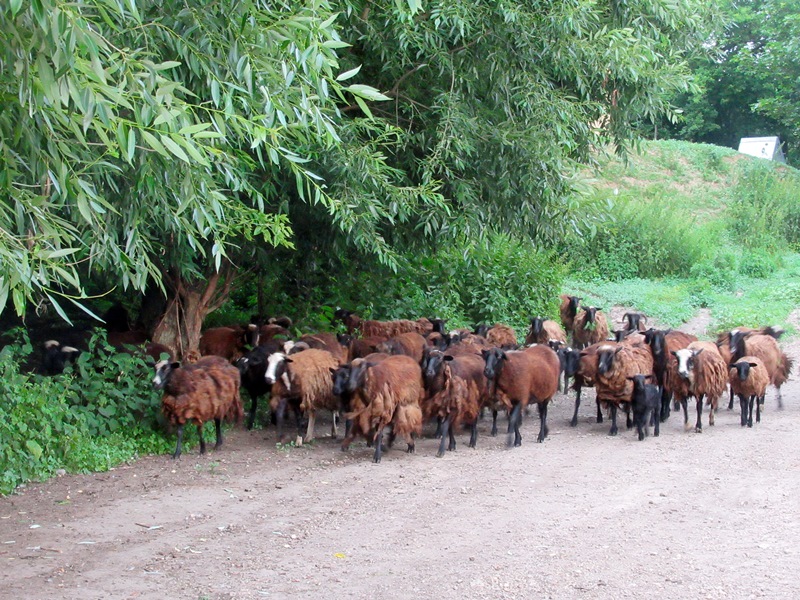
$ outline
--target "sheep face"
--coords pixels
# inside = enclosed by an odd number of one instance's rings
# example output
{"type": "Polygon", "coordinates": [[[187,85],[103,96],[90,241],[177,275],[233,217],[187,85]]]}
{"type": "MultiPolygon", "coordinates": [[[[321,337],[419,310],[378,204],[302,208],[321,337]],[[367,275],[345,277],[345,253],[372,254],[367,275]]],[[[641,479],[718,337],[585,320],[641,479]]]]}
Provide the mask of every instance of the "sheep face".
{"type": "Polygon", "coordinates": [[[537,337],[541,334],[543,327],[544,319],[540,317],[536,317],[531,319],[531,332],[533,336],[537,337]]]}
{"type": "Polygon", "coordinates": [[[484,370],[484,376],[489,380],[494,380],[496,376],[498,376],[502,370],[506,357],[506,352],[498,348],[493,348],[489,350],[482,350],[481,354],[486,364],[484,370]]]}
{"type": "Polygon", "coordinates": [[[436,318],[430,318],[428,319],[433,325],[433,332],[441,333],[443,336],[446,332],[445,327],[446,319],[436,318]]]}
{"type": "Polygon", "coordinates": [[[352,372],[352,367],[349,365],[344,365],[335,369],[331,369],[331,373],[333,382],[333,386],[332,391],[335,396],[340,396],[347,391],[347,386],[350,380],[352,372]]]}
{"type": "Polygon", "coordinates": [[[741,340],[742,342],[746,336],[746,333],[736,329],[730,331],[729,338],[729,349],[732,354],[735,354],[741,340]]]}
{"type": "Polygon", "coordinates": [[[283,352],[276,352],[269,356],[267,364],[267,368],[265,374],[265,380],[268,384],[273,385],[281,378],[287,390],[291,390],[291,386],[287,371],[287,363],[291,360],[283,352]]]}
{"type": "Polygon", "coordinates": [[[598,349],[597,353],[598,359],[598,373],[603,375],[610,371],[613,366],[615,357],[622,349],[621,347],[603,346],[598,349]]]}
{"type": "Polygon", "coordinates": [[[580,301],[583,299],[576,296],[568,296],[569,302],[568,306],[569,308],[569,313],[574,317],[577,313],[580,301]]]}
{"type": "Polygon", "coordinates": [[[258,344],[259,340],[259,329],[257,325],[253,324],[249,324],[246,328],[243,334],[243,341],[245,346],[249,346],[254,349],[258,344]]]}
{"type": "Polygon", "coordinates": [[[671,352],[676,358],[678,362],[678,374],[682,379],[692,382],[694,375],[695,361],[695,357],[700,354],[703,350],[694,350],[686,348],[671,352]]]}
{"type": "Polygon", "coordinates": [[[159,390],[163,389],[169,381],[173,372],[180,367],[180,363],[176,362],[171,363],[168,361],[160,361],[154,365],[155,375],[152,381],[154,389],[159,390]]]}
{"type": "Polygon", "coordinates": [[[568,376],[572,376],[576,374],[580,365],[580,352],[569,347],[558,348],[557,353],[563,370],[568,376]]]}
{"type": "Polygon", "coordinates": [[[490,326],[486,324],[480,324],[478,325],[477,325],[473,333],[480,336],[485,337],[487,334],[490,328],[490,326]]]}
{"type": "Polygon", "coordinates": [[[427,385],[431,384],[441,372],[445,362],[454,360],[452,356],[445,355],[439,351],[433,351],[428,354],[428,356],[423,366],[423,374],[426,386],[427,385]]]}
{"type": "Polygon", "coordinates": [[[588,307],[584,307],[584,309],[587,313],[587,323],[594,323],[596,318],[596,313],[601,309],[597,307],[592,306],[588,307]]]}
{"type": "Polygon", "coordinates": [[[744,381],[748,378],[750,373],[750,369],[759,366],[755,363],[740,361],[736,363],[729,366],[731,367],[729,368],[736,369],[737,373],[737,377],[739,380],[744,381]]]}

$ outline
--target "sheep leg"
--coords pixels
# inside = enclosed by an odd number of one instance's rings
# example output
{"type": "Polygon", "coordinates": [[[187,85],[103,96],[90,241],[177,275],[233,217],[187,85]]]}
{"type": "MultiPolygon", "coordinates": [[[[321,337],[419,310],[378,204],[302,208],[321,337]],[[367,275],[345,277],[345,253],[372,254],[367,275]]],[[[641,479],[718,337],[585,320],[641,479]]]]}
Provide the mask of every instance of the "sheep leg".
{"type": "Polygon", "coordinates": [[[434,439],[439,439],[445,435],[443,432],[443,424],[441,415],[436,417],[437,423],[437,425],[436,430],[434,435],[434,439]]]}
{"type": "Polygon", "coordinates": [[[760,424],[761,412],[761,407],[763,406],[764,402],[764,396],[760,397],[756,397],[755,401],[756,403],[756,422],[760,424]]]}
{"type": "Polygon", "coordinates": [[[581,388],[579,385],[576,389],[576,396],[574,408],[574,413],[572,418],[569,424],[573,427],[577,426],[578,422],[578,412],[580,404],[581,388]]]}
{"type": "Polygon", "coordinates": [[[278,441],[281,442],[283,441],[283,432],[285,420],[285,416],[287,404],[287,400],[284,398],[280,398],[276,411],[276,423],[278,431],[278,441]]]}
{"type": "Polygon", "coordinates": [[[334,439],[334,440],[338,438],[338,433],[337,422],[339,418],[339,411],[332,411],[332,424],[331,435],[334,439]]]}
{"type": "Polygon", "coordinates": [[[477,418],[470,426],[471,431],[469,444],[467,445],[471,448],[475,448],[477,443],[478,432],[477,423],[477,418]]]}
{"type": "Polygon", "coordinates": [[[215,418],[215,424],[216,438],[215,451],[220,449],[223,443],[223,436],[221,426],[221,418],[215,418]]]}
{"type": "Polygon", "coordinates": [[[315,426],[316,414],[314,410],[310,409],[306,412],[308,412],[308,422],[304,442],[308,443],[314,440],[314,430],[315,426]]]}
{"type": "Polygon", "coordinates": [[[656,409],[652,409],[653,418],[654,426],[654,431],[653,433],[654,437],[659,437],[660,433],[660,420],[655,413],[656,413],[656,409]]]}
{"type": "Polygon", "coordinates": [[[436,455],[439,458],[443,457],[445,453],[445,442],[449,435],[452,436],[451,425],[451,419],[448,415],[448,418],[443,420],[439,416],[437,419],[441,425],[441,437],[440,441],[439,448],[436,455]]]}
{"type": "Polygon", "coordinates": [[[545,402],[537,404],[538,411],[540,420],[540,431],[537,440],[541,444],[547,436],[549,432],[546,421],[548,409],[548,404],[545,400],[545,402]]]}
{"type": "Polygon", "coordinates": [[[740,413],[740,423],[741,427],[745,427],[747,423],[748,399],[742,394],[739,395],[740,413]]]}
{"type": "Polygon", "coordinates": [[[497,422],[498,412],[496,409],[492,409],[492,425],[491,434],[489,434],[493,437],[497,437],[497,422]]]}
{"type": "Polygon", "coordinates": [[[671,412],[670,407],[671,394],[667,390],[662,388],[661,402],[660,421],[665,422],[669,417],[671,412]]]}
{"type": "Polygon", "coordinates": [[[176,459],[181,456],[182,448],[182,442],[184,426],[182,425],[178,425],[177,432],[177,443],[175,452],[173,454],[173,459],[176,459]]]}
{"type": "Polygon", "coordinates": [[[701,420],[703,408],[703,394],[697,397],[696,401],[697,419],[695,427],[695,431],[698,433],[702,433],[702,424],[701,420]]]}
{"type": "Polygon", "coordinates": [[[597,413],[596,422],[600,424],[603,423],[603,417],[601,407],[601,402],[598,400],[596,400],[597,413]]]}
{"type": "Polygon", "coordinates": [[[255,393],[252,396],[250,411],[248,416],[247,425],[247,430],[252,430],[255,420],[258,402],[258,397],[255,393]]]}
{"type": "MultiPolygon", "coordinates": [[[[617,419],[617,405],[611,402],[610,406],[612,426],[611,427],[609,433],[610,436],[615,436],[618,434],[617,419]]],[[[598,411],[600,405],[598,401],[598,411]]]]}
{"type": "Polygon", "coordinates": [[[688,398],[684,398],[679,401],[683,411],[684,419],[684,428],[686,429],[688,426],[688,398]]]}
{"type": "Polygon", "coordinates": [[[778,408],[779,410],[783,410],[784,406],[783,405],[781,392],[780,387],[776,387],[776,395],[778,403],[778,408]]]}
{"type": "Polygon", "coordinates": [[[515,403],[509,418],[508,437],[507,443],[508,447],[515,446],[513,447],[521,446],[521,435],[519,429],[521,418],[522,407],[521,403],[515,403]],[[514,435],[512,440],[512,430],[514,435]]]}
{"type": "Polygon", "coordinates": [[[624,408],[626,415],[626,429],[630,430],[631,429],[633,428],[633,422],[631,414],[631,408],[630,403],[626,403],[624,408]]]}
{"type": "MultiPolygon", "coordinates": [[[[729,387],[729,399],[728,410],[732,410],[734,405],[734,394],[733,389],[729,387]]],[[[740,407],[741,405],[741,396],[740,398],[740,407]]]]}
{"type": "Polygon", "coordinates": [[[407,453],[415,453],[415,433],[411,432],[412,433],[404,434],[407,442],[407,453]]]}
{"type": "MultiPolygon", "coordinates": [[[[754,403],[758,404],[754,400],[756,396],[750,396],[749,402],[748,413],[748,421],[747,423],[748,427],[752,427],[753,423],[752,415],[753,407],[754,403]]],[[[759,409],[757,409],[757,420],[759,415],[758,416],[759,409]]]]}
{"type": "Polygon", "coordinates": [[[383,441],[382,443],[384,428],[385,427],[381,426],[374,435],[374,441],[375,449],[374,453],[373,462],[377,464],[381,461],[381,457],[383,448],[383,441]]]}
{"type": "Polygon", "coordinates": [[[644,415],[637,415],[635,422],[636,427],[638,435],[638,440],[643,441],[646,436],[646,426],[645,424],[647,420],[647,410],[644,415]]]}
{"type": "Polygon", "coordinates": [[[206,450],[206,446],[205,441],[203,435],[203,424],[199,424],[198,426],[197,424],[198,431],[198,435],[200,443],[200,455],[205,454],[206,450]]]}

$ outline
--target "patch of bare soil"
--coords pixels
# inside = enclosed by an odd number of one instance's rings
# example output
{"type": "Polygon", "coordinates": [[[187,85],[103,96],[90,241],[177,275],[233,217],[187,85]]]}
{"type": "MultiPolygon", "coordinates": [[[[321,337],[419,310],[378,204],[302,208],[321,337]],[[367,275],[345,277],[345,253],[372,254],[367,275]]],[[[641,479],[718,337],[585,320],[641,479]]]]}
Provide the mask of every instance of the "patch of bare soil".
{"type": "MultiPolygon", "coordinates": [[[[507,450],[504,436],[489,438],[490,419],[481,422],[477,449],[466,448],[467,433],[460,435],[458,449],[437,460],[430,427],[412,456],[394,447],[378,466],[371,463],[371,450],[359,443],[345,455],[329,437],[302,448],[276,449],[274,429],[231,432],[222,450],[201,457],[192,452],[175,461],[166,456],[151,456],[102,474],[63,477],[26,487],[0,501],[0,598],[38,599],[138,598],[142,599],[377,598],[699,598],[794,598],[798,592],[800,465],[800,386],[795,376],[783,389],[786,410],[778,411],[772,390],[768,393],[763,421],[750,429],[740,427],[738,411],[719,410],[715,427],[708,427],[706,410],[703,434],[687,432],[676,413],[662,426],[661,437],[637,441],[634,429],[609,438],[609,423],[596,424],[592,390],[585,391],[578,428],[569,427],[574,397],[557,396],[549,411],[550,436],[543,445],[534,443],[538,429],[535,409],[523,424],[523,447],[507,450]]],[[[795,340],[783,346],[797,360],[800,344],[795,340]]]]}

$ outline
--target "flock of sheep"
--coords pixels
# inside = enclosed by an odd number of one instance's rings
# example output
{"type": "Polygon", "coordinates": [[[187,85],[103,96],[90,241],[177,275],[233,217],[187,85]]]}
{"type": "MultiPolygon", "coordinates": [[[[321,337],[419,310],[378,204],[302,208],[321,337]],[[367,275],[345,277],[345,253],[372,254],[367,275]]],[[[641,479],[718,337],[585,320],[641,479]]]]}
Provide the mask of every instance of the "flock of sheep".
{"type": "Polygon", "coordinates": [[[532,402],[537,406],[540,424],[537,442],[548,436],[547,410],[563,379],[565,392],[571,377],[576,395],[572,426],[576,425],[582,387],[596,387],[597,422],[603,422],[602,406],[610,409],[611,435],[617,434],[617,410],[625,410],[628,429],[635,424],[641,441],[651,423],[659,434],[659,423],[669,417],[671,403],[683,409],[684,423],[688,427],[688,400],[694,397],[697,411],[696,431],[701,431],[704,400],[709,409],[710,426],[720,397],[730,388],[730,409],[735,395],[740,399],[742,426],[752,426],[754,406],[758,423],[767,385],[779,388],[788,378],[793,363],[777,344],[782,331],[772,327],[757,329],[739,328],[720,334],[716,342],[699,342],[694,336],[671,330],[646,329],[646,317],[639,313],[625,313],[625,327],[610,340],[607,320],[600,308],[580,305],[580,297],[561,296],[561,323],[535,317],[522,347],[510,326],[498,325],[446,332],[442,319],[380,321],[364,320],[346,309],[335,313],[347,328],[348,334],[318,333],[291,340],[288,322],[271,320],[267,325],[208,329],[201,338],[200,355],[191,363],[157,362],[154,386],[164,391],[162,406],[166,416],[179,432],[174,458],[180,455],[184,424],[195,423],[200,431],[200,453],[205,452],[202,423],[215,420],[218,448],[222,442],[221,420],[238,420],[244,414],[239,389],[244,386],[252,400],[246,427],[253,428],[259,398],[269,394],[271,410],[282,440],[287,412],[293,411],[299,432],[303,415],[309,420],[303,440],[312,441],[318,409],[333,411],[332,435],[337,436],[337,415],[342,414],[346,420],[343,451],[360,435],[373,447],[375,463],[400,435],[412,453],[424,422],[436,419],[440,444],[437,457],[456,447],[455,433],[463,424],[471,429],[469,447],[477,445],[477,421],[484,408],[493,411],[492,435],[496,435],[498,411],[508,413],[508,445],[519,446],[522,414],[532,402]]]}

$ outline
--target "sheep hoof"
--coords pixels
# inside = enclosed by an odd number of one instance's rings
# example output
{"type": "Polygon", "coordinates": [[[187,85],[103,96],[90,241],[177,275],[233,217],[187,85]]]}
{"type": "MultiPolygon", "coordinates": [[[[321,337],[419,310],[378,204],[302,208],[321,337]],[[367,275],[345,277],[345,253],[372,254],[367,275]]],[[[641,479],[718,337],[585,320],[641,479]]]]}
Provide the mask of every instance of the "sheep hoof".
{"type": "Polygon", "coordinates": [[[445,452],[438,450],[436,454],[437,459],[438,458],[442,458],[445,454],[445,452]]]}
{"type": "Polygon", "coordinates": [[[618,434],[618,430],[617,429],[613,429],[609,431],[608,435],[611,436],[615,436],[618,434]]]}
{"type": "Polygon", "coordinates": [[[697,427],[695,427],[695,432],[698,433],[702,433],[702,429],[703,428],[695,426],[697,427]]]}
{"type": "Polygon", "coordinates": [[[406,452],[412,454],[415,453],[415,444],[409,444],[406,452]]]}

